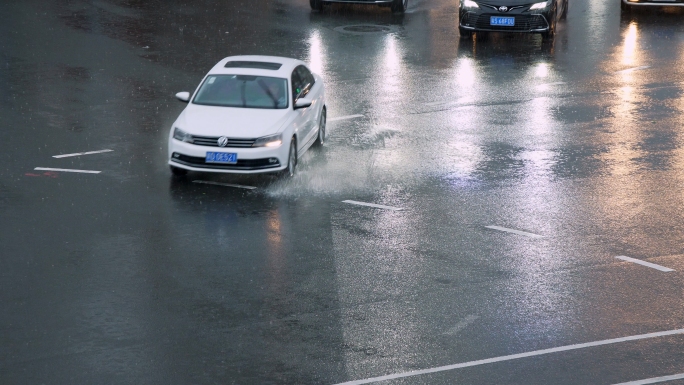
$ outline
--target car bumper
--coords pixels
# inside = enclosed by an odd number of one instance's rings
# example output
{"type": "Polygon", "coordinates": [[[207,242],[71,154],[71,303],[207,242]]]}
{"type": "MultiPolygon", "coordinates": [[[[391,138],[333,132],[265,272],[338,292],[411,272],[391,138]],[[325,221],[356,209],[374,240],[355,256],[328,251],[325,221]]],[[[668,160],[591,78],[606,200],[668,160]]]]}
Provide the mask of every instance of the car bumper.
{"type": "Polygon", "coordinates": [[[461,11],[459,26],[464,29],[474,31],[499,32],[528,33],[541,33],[549,31],[550,28],[546,14],[521,14],[499,13],[468,11],[461,11]],[[490,20],[492,16],[509,17],[515,17],[515,26],[494,26],[490,25],[490,20]]]}
{"type": "Polygon", "coordinates": [[[275,172],[283,170],[287,167],[287,159],[289,155],[289,143],[283,143],[280,147],[270,148],[265,147],[255,148],[227,148],[201,146],[170,139],[169,144],[168,164],[175,167],[192,171],[220,173],[243,174],[254,174],[275,172]],[[209,163],[205,162],[207,152],[237,153],[237,163],[233,164],[215,163],[209,163]]]}
{"type": "Polygon", "coordinates": [[[626,4],[630,6],[641,7],[684,7],[684,2],[676,2],[650,1],[650,0],[634,2],[626,0],[621,0],[626,4]]]}

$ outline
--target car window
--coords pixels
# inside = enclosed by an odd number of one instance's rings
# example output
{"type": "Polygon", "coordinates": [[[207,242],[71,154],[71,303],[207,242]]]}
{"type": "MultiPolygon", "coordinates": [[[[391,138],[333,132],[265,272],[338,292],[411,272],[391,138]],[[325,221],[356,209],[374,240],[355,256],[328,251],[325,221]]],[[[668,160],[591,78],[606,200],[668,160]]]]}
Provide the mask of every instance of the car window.
{"type": "Polygon", "coordinates": [[[193,101],[193,104],[231,107],[274,109],[283,109],[288,107],[287,80],[280,78],[257,76],[231,75],[210,75],[204,81],[193,101]]]}
{"type": "Polygon", "coordinates": [[[304,66],[299,66],[297,69],[299,73],[301,78],[304,79],[304,82],[313,85],[315,82],[313,75],[309,70],[309,69],[304,66]]]}
{"type": "Polygon", "coordinates": [[[304,66],[300,65],[295,70],[298,74],[302,82],[302,93],[300,97],[305,97],[313,86],[315,82],[314,78],[311,72],[304,66]]]}
{"type": "Polygon", "coordinates": [[[295,69],[292,74],[292,87],[293,101],[297,102],[297,100],[301,95],[303,87],[302,81],[298,71],[295,69]]]}

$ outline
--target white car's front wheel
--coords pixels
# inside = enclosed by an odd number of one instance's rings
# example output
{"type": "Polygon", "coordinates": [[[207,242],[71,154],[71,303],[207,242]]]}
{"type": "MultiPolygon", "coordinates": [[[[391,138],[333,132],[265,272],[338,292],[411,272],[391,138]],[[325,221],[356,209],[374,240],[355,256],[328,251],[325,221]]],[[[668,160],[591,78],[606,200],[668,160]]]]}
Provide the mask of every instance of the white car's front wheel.
{"type": "Polygon", "coordinates": [[[297,157],[296,140],[294,137],[291,139],[287,165],[287,169],[283,170],[281,176],[286,178],[290,178],[294,176],[296,170],[297,162],[297,157]]]}
{"type": "Polygon", "coordinates": [[[319,122],[319,126],[318,135],[315,143],[313,144],[317,147],[322,147],[326,139],[326,128],[327,114],[325,106],[321,112],[321,116],[319,122]]]}

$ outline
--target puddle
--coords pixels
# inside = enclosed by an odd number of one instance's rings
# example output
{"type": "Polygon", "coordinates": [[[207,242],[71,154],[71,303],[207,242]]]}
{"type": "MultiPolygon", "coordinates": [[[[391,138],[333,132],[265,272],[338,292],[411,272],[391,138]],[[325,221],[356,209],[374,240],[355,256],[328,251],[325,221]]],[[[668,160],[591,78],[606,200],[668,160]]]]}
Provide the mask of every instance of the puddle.
{"type": "Polygon", "coordinates": [[[351,25],[334,28],[335,31],[340,33],[354,35],[382,34],[392,33],[397,31],[396,27],[390,26],[381,25],[363,24],[358,25],[351,25]]]}

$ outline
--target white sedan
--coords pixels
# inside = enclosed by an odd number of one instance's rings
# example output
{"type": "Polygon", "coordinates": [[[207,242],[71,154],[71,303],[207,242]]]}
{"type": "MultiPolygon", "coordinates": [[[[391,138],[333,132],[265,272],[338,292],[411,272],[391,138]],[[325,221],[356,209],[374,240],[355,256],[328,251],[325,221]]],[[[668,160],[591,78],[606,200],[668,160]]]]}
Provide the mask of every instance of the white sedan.
{"type": "Polygon", "coordinates": [[[311,72],[303,61],[287,58],[263,56],[236,56],[223,59],[209,71],[193,94],[182,92],[175,95],[178,99],[188,104],[173,125],[169,133],[168,161],[173,175],[183,175],[189,171],[232,173],[251,173],[280,172],[288,177],[294,175],[298,158],[313,145],[322,145],[326,135],[326,113],[324,84],[320,76],[311,72]]]}

